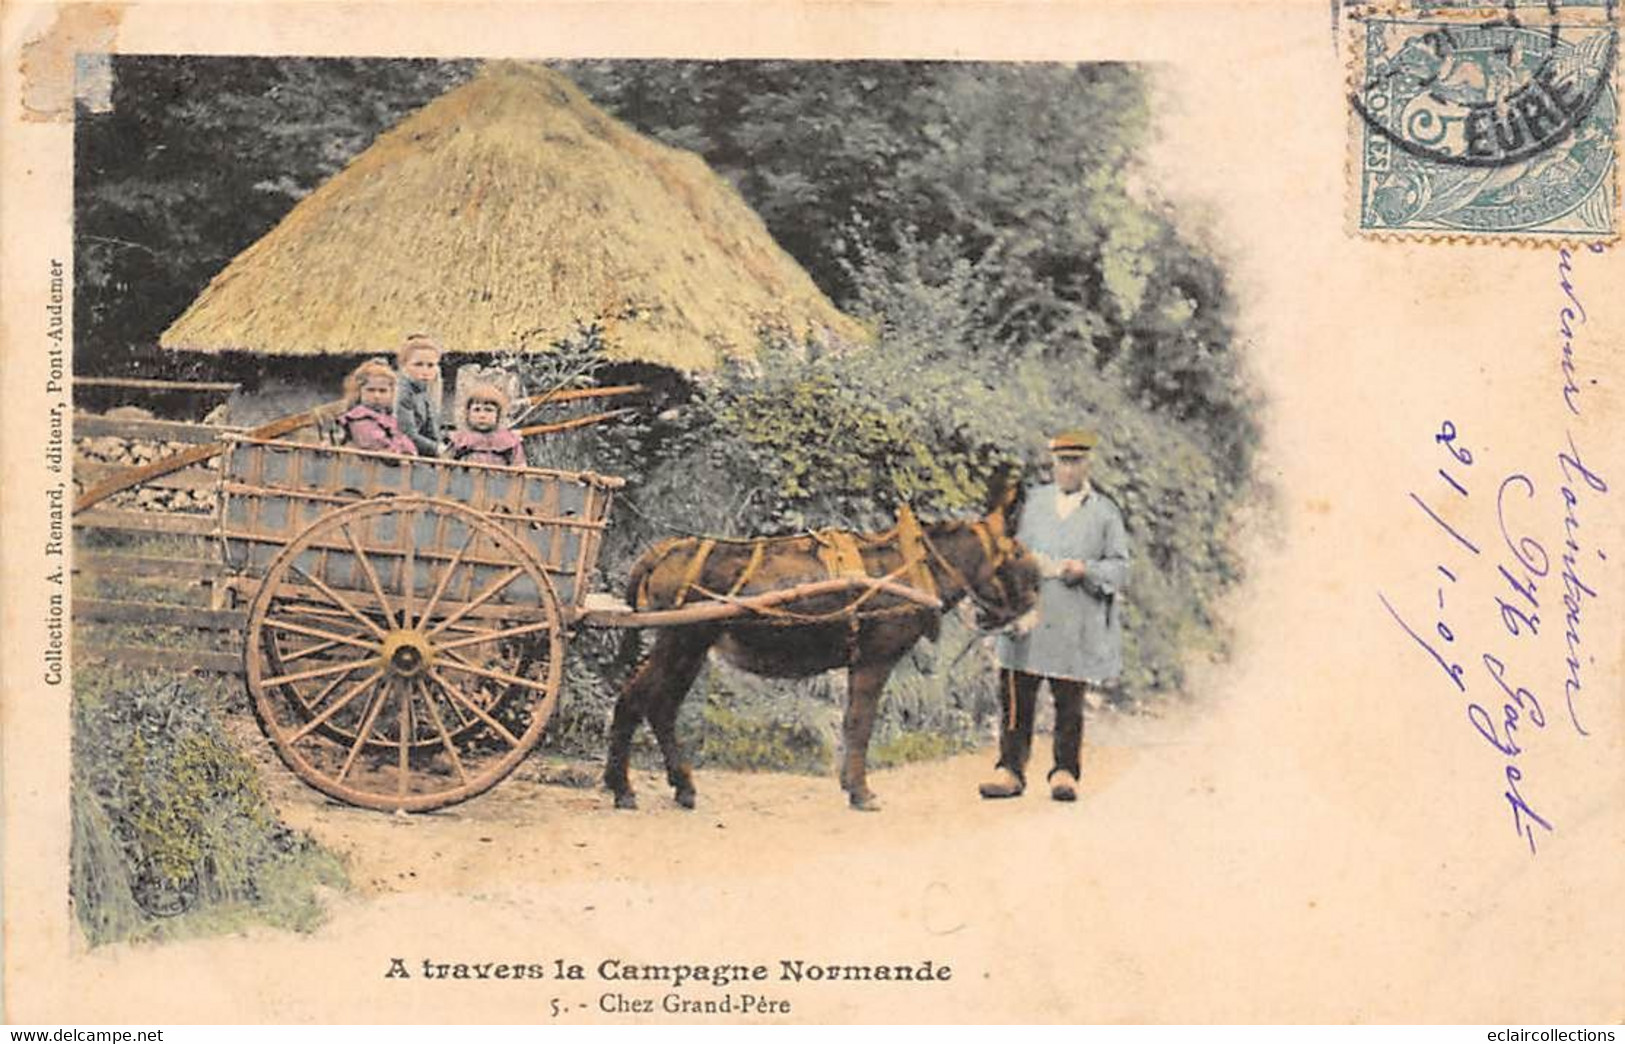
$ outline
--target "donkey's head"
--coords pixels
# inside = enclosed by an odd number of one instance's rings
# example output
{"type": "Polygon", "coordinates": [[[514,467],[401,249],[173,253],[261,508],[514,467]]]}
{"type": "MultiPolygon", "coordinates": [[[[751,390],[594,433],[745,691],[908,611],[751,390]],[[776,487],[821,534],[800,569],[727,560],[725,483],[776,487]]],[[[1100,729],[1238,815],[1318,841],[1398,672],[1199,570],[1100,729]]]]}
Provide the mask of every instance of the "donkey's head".
{"type": "Polygon", "coordinates": [[[994,630],[1004,627],[1028,612],[1036,603],[1041,579],[1040,568],[1036,558],[1013,537],[1023,494],[1018,473],[1011,467],[1002,467],[994,475],[989,486],[985,515],[970,526],[977,538],[978,547],[971,552],[972,560],[964,571],[972,601],[976,607],[976,625],[982,630],[994,630]]]}

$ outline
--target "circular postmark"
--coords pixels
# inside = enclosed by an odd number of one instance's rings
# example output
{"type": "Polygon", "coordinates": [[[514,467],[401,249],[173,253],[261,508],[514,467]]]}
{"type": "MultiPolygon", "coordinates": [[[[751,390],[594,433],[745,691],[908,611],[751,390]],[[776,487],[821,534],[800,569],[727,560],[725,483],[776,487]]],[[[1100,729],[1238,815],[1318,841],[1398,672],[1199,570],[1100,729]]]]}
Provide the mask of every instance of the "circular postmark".
{"type": "Polygon", "coordinates": [[[1513,9],[1491,21],[1468,22],[1441,15],[1367,17],[1359,25],[1359,88],[1349,99],[1366,126],[1362,150],[1362,204],[1367,227],[1412,227],[1420,223],[1469,229],[1506,230],[1538,226],[1596,199],[1613,163],[1613,148],[1619,112],[1611,78],[1619,47],[1613,0],[1602,11],[1592,7],[1589,18],[1562,21],[1553,5],[1544,24],[1526,24],[1513,9]]]}

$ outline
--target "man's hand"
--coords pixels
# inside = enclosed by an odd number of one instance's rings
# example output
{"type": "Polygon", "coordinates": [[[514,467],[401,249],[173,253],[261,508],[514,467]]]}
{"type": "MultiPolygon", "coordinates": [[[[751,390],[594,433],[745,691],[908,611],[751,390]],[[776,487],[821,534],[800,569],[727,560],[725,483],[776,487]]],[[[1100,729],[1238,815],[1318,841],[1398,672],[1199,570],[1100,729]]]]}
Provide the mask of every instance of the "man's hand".
{"type": "Polygon", "coordinates": [[[1018,639],[1026,637],[1037,625],[1039,617],[1037,606],[1022,616],[1013,621],[1005,627],[1005,633],[1010,637],[1018,639]]]}
{"type": "Polygon", "coordinates": [[[1068,559],[1061,562],[1060,577],[1064,583],[1074,586],[1080,584],[1086,575],[1087,571],[1085,562],[1074,559],[1068,559]]]}

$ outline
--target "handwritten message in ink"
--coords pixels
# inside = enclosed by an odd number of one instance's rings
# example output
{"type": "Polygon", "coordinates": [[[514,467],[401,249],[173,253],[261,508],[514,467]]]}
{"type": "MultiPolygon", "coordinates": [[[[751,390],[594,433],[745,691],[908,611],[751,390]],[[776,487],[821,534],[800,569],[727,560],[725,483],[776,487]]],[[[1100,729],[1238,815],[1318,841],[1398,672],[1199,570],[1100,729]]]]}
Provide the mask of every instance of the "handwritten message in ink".
{"type": "MultiPolygon", "coordinates": [[[[1581,522],[1610,488],[1567,426],[1554,440],[1555,449],[1529,467],[1492,467],[1483,449],[1450,418],[1428,433],[1427,478],[1404,494],[1406,504],[1427,516],[1438,534],[1423,616],[1415,613],[1415,591],[1393,597],[1379,589],[1378,601],[1409,644],[1426,656],[1427,671],[1461,700],[1463,718],[1489,750],[1499,797],[1508,806],[1512,828],[1533,855],[1558,826],[1555,813],[1541,803],[1539,780],[1528,776],[1526,754],[1553,729],[1567,729],[1580,739],[1591,735],[1586,726],[1586,680],[1595,660],[1585,645],[1586,622],[1600,597],[1596,575],[1610,552],[1581,522]],[[1488,599],[1457,595],[1457,591],[1494,591],[1488,599]],[[1468,633],[1488,635],[1469,642],[1468,633]]],[[[1563,250],[1557,268],[1558,393],[1569,417],[1583,417],[1584,389],[1597,383],[1585,377],[1576,332],[1588,318],[1575,276],[1576,256],[1563,250]]]]}

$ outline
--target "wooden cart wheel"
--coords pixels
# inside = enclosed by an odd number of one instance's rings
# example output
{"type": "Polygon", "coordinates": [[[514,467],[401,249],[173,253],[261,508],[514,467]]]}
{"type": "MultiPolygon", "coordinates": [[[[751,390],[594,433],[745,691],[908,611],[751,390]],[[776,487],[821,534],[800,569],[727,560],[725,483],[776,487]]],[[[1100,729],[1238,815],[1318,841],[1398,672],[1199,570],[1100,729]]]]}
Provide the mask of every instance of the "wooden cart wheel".
{"type": "Polygon", "coordinates": [[[545,567],[525,542],[461,503],[407,496],[352,504],[323,517],[289,543],[271,563],[250,607],[245,645],[246,678],[259,723],[281,758],[302,780],[339,801],[389,811],[427,811],[474,797],[507,776],[538,741],[558,699],[564,659],[563,617],[545,567]]]}

